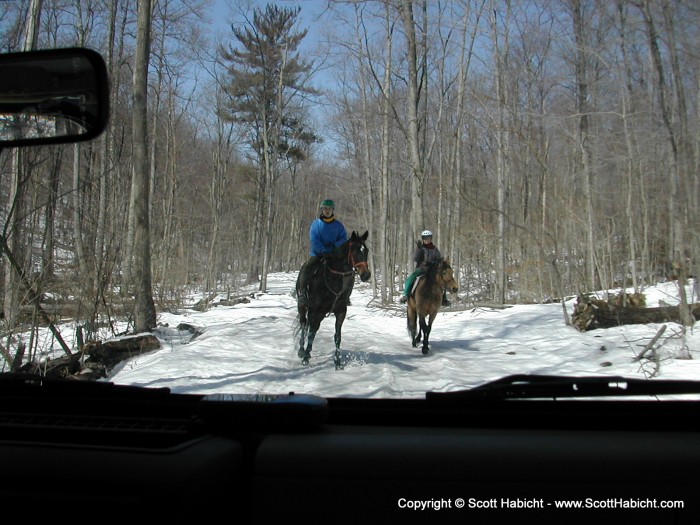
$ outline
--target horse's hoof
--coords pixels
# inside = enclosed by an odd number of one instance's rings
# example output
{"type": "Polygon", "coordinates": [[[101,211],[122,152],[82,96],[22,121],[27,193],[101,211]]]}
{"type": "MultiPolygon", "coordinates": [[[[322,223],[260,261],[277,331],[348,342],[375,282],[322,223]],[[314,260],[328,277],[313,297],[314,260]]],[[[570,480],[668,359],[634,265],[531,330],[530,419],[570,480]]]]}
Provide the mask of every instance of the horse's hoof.
{"type": "Polygon", "coordinates": [[[429,353],[429,347],[427,346],[423,346],[422,349],[422,354],[424,355],[428,355],[429,353]]]}
{"type": "Polygon", "coordinates": [[[304,356],[302,359],[302,364],[303,366],[307,366],[309,363],[309,358],[308,356],[304,356]]]}

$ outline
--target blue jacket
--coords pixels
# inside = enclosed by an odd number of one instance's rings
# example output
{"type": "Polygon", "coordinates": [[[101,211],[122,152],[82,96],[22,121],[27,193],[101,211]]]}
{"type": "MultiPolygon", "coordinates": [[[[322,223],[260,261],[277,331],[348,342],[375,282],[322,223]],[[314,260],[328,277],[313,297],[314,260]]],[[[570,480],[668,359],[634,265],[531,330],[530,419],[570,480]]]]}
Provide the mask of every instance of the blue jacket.
{"type": "Polygon", "coordinates": [[[339,221],[334,218],[329,222],[319,217],[311,224],[309,233],[311,242],[310,255],[317,256],[332,252],[334,248],[343,244],[347,241],[347,233],[344,225],[339,221]]]}

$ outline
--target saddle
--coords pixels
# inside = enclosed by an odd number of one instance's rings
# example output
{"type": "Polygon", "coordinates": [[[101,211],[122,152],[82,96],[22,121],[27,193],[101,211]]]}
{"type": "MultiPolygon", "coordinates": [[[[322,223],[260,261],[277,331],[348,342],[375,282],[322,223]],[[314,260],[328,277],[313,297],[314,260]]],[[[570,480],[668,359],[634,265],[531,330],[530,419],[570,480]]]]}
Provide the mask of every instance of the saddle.
{"type": "MultiPolygon", "coordinates": [[[[321,256],[314,262],[313,266],[309,268],[307,276],[303,285],[300,290],[295,289],[294,293],[299,303],[307,304],[309,299],[309,279],[313,278],[328,266],[330,257],[330,254],[326,254],[321,256]]],[[[346,301],[346,305],[350,306],[351,304],[349,296],[346,301]]]]}
{"type": "MultiPolygon", "coordinates": [[[[414,294],[420,281],[425,275],[425,273],[423,273],[418,276],[415,280],[411,288],[409,296],[415,295],[414,294]]],[[[447,298],[445,290],[443,290],[442,306],[451,306],[451,303],[447,298]]]]}
{"type": "Polygon", "coordinates": [[[415,292],[421,279],[423,278],[425,274],[420,274],[420,275],[416,277],[410,291],[410,294],[408,295],[413,295],[415,292]]]}

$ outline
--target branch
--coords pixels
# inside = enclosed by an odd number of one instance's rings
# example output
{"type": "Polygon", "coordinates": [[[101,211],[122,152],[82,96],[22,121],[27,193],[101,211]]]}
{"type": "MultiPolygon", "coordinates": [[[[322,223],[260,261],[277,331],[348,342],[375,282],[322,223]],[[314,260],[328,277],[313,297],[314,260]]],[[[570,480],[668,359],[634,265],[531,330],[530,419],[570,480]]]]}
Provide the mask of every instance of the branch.
{"type": "Polygon", "coordinates": [[[639,355],[635,357],[634,361],[639,361],[649,350],[653,348],[653,347],[664,332],[665,332],[667,325],[664,324],[657,332],[650,342],[647,344],[639,355]]]}
{"type": "Polygon", "coordinates": [[[10,264],[30,294],[31,302],[37,309],[42,318],[47,324],[52,333],[66,354],[72,358],[72,353],[63,339],[60,333],[43,308],[40,303],[40,295],[34,289],[26,274],[19,265],[13,255],[7,243],[6,237],[0,233],[0,247],[7,257],[10,264]]]}

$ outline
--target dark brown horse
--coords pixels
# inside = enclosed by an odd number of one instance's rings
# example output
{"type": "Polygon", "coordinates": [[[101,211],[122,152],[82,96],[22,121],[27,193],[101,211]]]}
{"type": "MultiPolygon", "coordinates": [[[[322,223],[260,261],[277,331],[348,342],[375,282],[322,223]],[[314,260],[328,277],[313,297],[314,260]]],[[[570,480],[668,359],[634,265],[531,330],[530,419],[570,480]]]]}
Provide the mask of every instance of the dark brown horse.
{"type": "MultiPolygon", "coordinates": [[[[302,365],[308,365],[314,339],[323,319],[333,313],[335,317],[335,350],[334,361],[337,368],[341,368],[340,356],[341,330],[347,311],[347,303],[353,290],[355,274],[359,274],[362,281],[366,282],[371,276],[367,263],[368,249],[365,243],[368,236],[367,230],[362,236],[353,231],[350,239],[322,260],[308,280],[308,296],[303,300],[298,300],[298,313],[295,333],[299,338],[298,356],[302,359],[302,365]]],[[[304,297],[303,291],[299,290],[297,281],[297,298],[304,297]]]]}
{"type": "Polygon", "coordinates": [[[425,273],[420,276],[414,292],[410,297],[408,301],[407,327],[414,347],[422,340],[422,354],[427,355],[429,351],[429,337],[432,325],[441,306],[443,294],[446,290],[456,294],[458,290],[458,284],[453,274],[453,270],[448,260],[442,259],[430,265],[425,273]]]}

